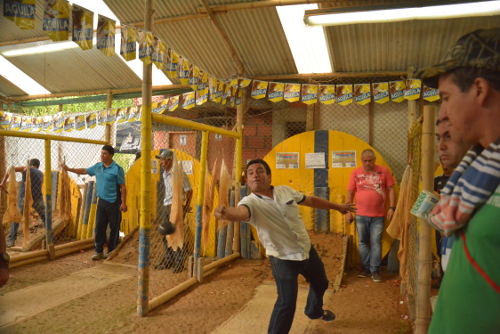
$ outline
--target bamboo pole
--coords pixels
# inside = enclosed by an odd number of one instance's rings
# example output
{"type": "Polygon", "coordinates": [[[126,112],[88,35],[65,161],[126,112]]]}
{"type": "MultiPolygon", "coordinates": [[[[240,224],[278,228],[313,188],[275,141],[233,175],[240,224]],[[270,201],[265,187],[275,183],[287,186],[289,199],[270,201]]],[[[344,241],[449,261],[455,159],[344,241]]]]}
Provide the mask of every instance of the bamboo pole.
{"type": "Polygon", "coordinates": [[[46,138],[45,143],[45,176],[44,174],[45,182],[45,213],[46,219],[45,223],[46,239],[47,246],[53,244],[53,240],[54,236],[52,228],[52,182],[51,159],[51,140],[46,138]]]}
{"type": "MultiPolygon", "coordinates": [[[[106,124],[105,127],[105,139],[108,145],[112,145],[111,140],[111,138],[112,128],[110,124],[106,124]]],[[[112,107],[112,94],[110,90],[107,94],[106,107],[107,109],[111,109],[112,107]]]]}
{"type": "Polygon", "coordinates": [[[49,140],[69,142],[73,142],[93,144],[99,144],[104,145],[107,143],[104,141],[92,140],[86,139],[67,137],[53,135],[34,133],[16,131],[4,130],[0,130],[0,136],[18,137],[25,138],[32,138],[36,139],[49,140]]]}
{"type": "Polygon", "coordinates": [[[241,134],[239,133],[212,126],[199,123],[192,121],[174,117],[164,115],[156,114],[152,114],[151,117],[153,122],[156,122],[164,124],[168,124],[181,127],[185,127],[190,128],[194,130],[205,131],[209,131],[213,133],[219,134],[233,138],[240,138],[241,134]]]}
{"type": "Polygon", "coordinates": [[[48,258],[47,256],[40,256],[38,257],[34,257],[26,260],[13,263],[11,262],[9,265],[9,269],[22,266],[28,264],[44,261],[49,259],[48,258]]]}
{"type": "MultiPolygon", "coordinates": [[[[151,170],[152,120],[151,116],[152,100],[152,64],[147,65],[143,63],[142,106],[141,121],[142,125],[141,138],[141,187],[140,226],[139,249],[138,284],[137,314],[142,317],[147,315],[149,311],[149,272],[150,266],[149,259],[150,247],[151,191],[151,170]]],[[[144,15],[145,29],[149,31],[153,32],[154,7],[154,0],[146,0],[144,15]]]]}
{"type": "Polygon", "coordinates": [[[38,251],[30,252],[29,253],[17,255],[12,257],[10,261],[11,264],[26,260],[31,259],[42,256],[45,256],[47,260],[48,258],[48,251],[46,250],[42,250],[38,251]]]}
{"type": "Polygon", "coordinates": [[[94,244],[92,243],[88,243],[88,244],[78,246],[80,247],[70,248],[60,249],[58,252],[56,249],[55,253],[55,257],[61,257],[70,254],[78,252],[81,250],[89,249],[94,247],[94,244]]]}
{"type": "Polygon", "coordinates": [[[87,238],[89,239],[80,240],[64,244],[60,245],[56,245],[55,248],[56,251],[61,250],[67,248],[77,247],[77,246],[89,244],[94,242],[94,238],[87,238]]]}
{"type": "MultiPolygon", "coordinates": [[[[200,165],[200,176],[197,201],[196,206],[196,223],[195,240],[194,263],[198,263],[197,262],[200,256],[200,252],[202,235],[202,210],[204,202],[205,190],[205,182],[207,166],[209,133],[209,131],[203,131],[202,134],[201,148],[200,165]]],[[[194,269],[193,276],[197,276],[197,267],[195,264],[194,269]]]]}
{"type": "MultiPolygon", "coordinates": [[[[240,187],[242,172],[242,164],[243,134],[243,115],[247,105],[247,91],[243,89],[241,103],[237,106],[236,125],[236,132],[241,136],[236,139],[235,158],[235,191],[240,191],[240,187]]],[[[241,247],[240,234],[241,236],[240,224],[239,222],[235,222],[234,227],[234,233],[233,252],[241,252],[241,247]]]]}
{"type": "MultiPolygon", "coordinates": [[[[427,333],[430,321],[430,297],[431,275],[432,258],[431,257],[431,235],[432,229],[428,223],[423,220],[419,220],[420,229],[418,263],[419,261],[418,272],[418,280],[416,318],[416,329],[415,334],[423,334],[427,333]]],[[[422,186],[423,190],[433,191],[434,172],[435,128],[434,122],[435,116],[435,107],[429,105],[424,107],[424,121],[422,131],[422,186]]]]}

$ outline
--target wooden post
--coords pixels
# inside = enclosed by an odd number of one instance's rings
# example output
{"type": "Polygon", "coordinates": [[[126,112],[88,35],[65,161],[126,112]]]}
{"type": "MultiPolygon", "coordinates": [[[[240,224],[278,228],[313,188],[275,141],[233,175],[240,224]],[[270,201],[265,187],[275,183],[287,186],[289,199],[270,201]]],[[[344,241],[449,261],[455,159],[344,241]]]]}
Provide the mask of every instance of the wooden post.
{"type": "MultiPolygon", "coordinates": [[[[143,64],[142,106],[141,121],[142,125],[141,142],[142,161],[141,166],[141,196],[140,219],[139,255],[138,278],[137,314],[142,317],[147,315],[149,310],[149,270],[150,266],[149,259],[150,248],[151,190],[151,157],[152,135],[151,113],[152,103],[152,64],[147,65],[143,64]]],[[[154,5],[154,0],[146,0],[144,15],[145,29],[153,33],[154,5]]]]}
{"type": "MultiPolygon", "coordinates": [[[[105,127],[105,141],[110,145],[112,145],[111,139],[112,137],[112,128],[110,124],[106,124],[105,127]]],[[[111,89],[107,94],[106,107],[108,110],[112,108],[112,96],[111,89]]]]}
{"type": "Polygon", "coordinates": [[[196,219],[195,242],[194,257],[193,276],[197,276],[197,262],[200,256],[200,252],[202,235],[202,209],[204,200],[205,190],[205,182],[207,166],[208,155],[208,151],[209,131],[203,131],[202,134],[201,150],[200,163],[200,176],[198,192],[198,196],[196,200],[196,219]]]}
{"type": "MultiPolygon", "coordinates": [[[[432,238],[431,237],[432,228],[428,223],[420,219],[419,222],[420,228],[419,247],[418,262],[419,260],[418,271],[418,276],[416,324],[416,329],[415,334],[423,334],[427,333],[430,321],[430,294],[432,262],[431,245],[432,238]]],[[[434,122],[435,116],[435,106],[424,106],[424,121],[422,131],[422,189],[433,192],[434,172],[435,128],[434,122]]]]}
{"type": "MultiPolygon", "coordinates": [[[[417,100],[411,100],[413,101],[408,101],[408,133],[410,133],[414,122],[417,120],[417,113],[416,115],[417,110],[416,105],[417,107],[417,100]]],[[[408,75],[407,73],[408,78],[413,78],[414,68],[415,67],[411,66],[408,69],[408,75]]]]}
{"type": "Polygon", "coordinates": [[[374,139],[373,130],[373,123],[374,107],[374,103],[373,98],[368,105],[368,144],[371,146],[373,146],[373,137],[374,139]]]}

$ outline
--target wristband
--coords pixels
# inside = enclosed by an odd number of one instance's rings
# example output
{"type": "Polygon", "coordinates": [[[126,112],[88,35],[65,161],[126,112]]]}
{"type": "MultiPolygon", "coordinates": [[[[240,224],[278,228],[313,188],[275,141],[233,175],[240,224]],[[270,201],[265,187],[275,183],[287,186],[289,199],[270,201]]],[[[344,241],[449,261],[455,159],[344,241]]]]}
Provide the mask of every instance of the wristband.
{"type": "Polygon", "coordinates": [[[390,207],[390,209],[395,210],[397,208],[395,207],[390,207]]]}

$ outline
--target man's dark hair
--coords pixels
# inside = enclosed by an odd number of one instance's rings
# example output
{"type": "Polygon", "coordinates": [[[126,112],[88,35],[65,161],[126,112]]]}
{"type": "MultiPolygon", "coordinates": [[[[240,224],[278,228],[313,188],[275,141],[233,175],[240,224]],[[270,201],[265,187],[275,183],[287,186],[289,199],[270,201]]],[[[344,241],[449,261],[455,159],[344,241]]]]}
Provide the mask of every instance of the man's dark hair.
{"type": "Polygon", "coordinates": [[[40,160],[35,158],[33,159],[31,159],[30,162],[30,166],[32,166],[36,168],[39,168],[40,166],[40,160]]]}
{"type": "Polygon", "coordinates": [[[113,156],[115,152],[114,148],[112,146],[108,145],[104,145],[102,148],[102,150],[104,150],[108,152],[109,154],[113,156]]]}
{"type": "Polygon", "coordinates": [[[481,77],[488,81],[492,88],[499,92],[500,92],[500,72],[481,68],[473,67],[460,67],[447,73],[453,74],[452,77],[453,82],[456,84],[461,92],[468,92],[476,79],[481,77]]]}
{"type": "Polygon", "coordinates": [[[261,164],[263,165],[267,175],[271,175],[271,170],[267,162],[262,159],[253,159],[247,163],[246,169],[246,173],[248,173],[248,167],[254,164],[261,164]]]}

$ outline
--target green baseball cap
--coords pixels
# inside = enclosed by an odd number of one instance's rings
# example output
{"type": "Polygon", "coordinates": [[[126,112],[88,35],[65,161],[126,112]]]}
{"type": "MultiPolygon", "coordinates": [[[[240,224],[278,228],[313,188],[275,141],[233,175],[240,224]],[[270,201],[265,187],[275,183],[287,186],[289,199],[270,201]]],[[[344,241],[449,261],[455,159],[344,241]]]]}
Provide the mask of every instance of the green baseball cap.
{"type": "Polygon", "coordinates": [[[486,69],[500,72],[500,27],[494,28],[482,29],[471,32],[459,38],[453,47],[451,47],[439,63],[433,66],[421,69],[416,73],[416,77],[422,80],[425,85],[432,88],[437,88],[440,75],[461,67],[473,67],[486,69]]]}

